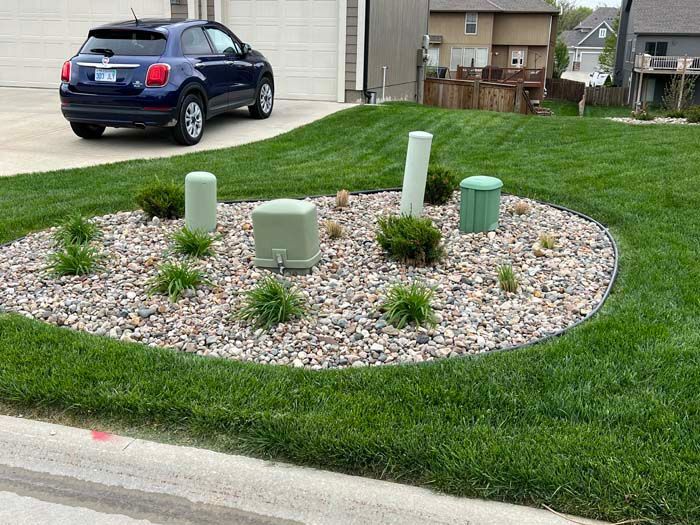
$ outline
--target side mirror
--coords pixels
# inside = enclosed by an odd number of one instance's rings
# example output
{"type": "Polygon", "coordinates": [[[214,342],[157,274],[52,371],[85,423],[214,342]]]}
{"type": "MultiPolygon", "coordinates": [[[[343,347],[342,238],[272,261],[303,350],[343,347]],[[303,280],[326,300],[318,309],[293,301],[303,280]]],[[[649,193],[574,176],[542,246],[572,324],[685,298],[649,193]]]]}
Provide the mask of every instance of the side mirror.
{"type": "Polygon", "coordinates": [[[251,46],[249,44],[245,43],[243,44],[242,45],[242,52],[244,56],[251,52],[252,50],[251,46]]]}

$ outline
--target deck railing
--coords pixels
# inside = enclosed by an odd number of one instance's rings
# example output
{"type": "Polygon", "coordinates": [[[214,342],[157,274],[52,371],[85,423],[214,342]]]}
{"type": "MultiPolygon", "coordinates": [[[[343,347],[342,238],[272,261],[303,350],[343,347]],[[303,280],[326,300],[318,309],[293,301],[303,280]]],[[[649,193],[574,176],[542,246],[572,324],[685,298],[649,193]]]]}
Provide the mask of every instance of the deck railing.
{"type": "Polygon", "coordinates": [[[462,80],[478,80],[514,84],[523,82],[527,85],[532,86],[543,87],[545,80],[545,70],[541,68],[536,69],[522,68],[504,68],[493,66],[488,66],[481,68],[458,66],[456,78],[462,80]]]}
{"type": "Polygon", "coordinates": [[[680,72],[684,70],[694,72],[700,72],[700,57],[676,56],[654,56],[646,54],[637,54],[635,57],[635,69],[648,71],[652,70],[671,71],[676,71],[680,72]]]}

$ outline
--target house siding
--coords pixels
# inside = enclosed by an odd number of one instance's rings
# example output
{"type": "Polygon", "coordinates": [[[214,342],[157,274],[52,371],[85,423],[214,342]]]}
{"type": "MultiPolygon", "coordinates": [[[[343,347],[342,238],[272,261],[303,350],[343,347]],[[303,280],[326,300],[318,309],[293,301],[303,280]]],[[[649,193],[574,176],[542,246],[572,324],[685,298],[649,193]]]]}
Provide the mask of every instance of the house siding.
{"type": "Polygon", "coordinates": [[[358,6],[359,0],[347,0],[346,37],[345,68],[345,87],[346,91],[356,91],[357,69],[357,49],[358,27],[358,6]]]}
{"type": "Polygon", "coordinates": [[[171,0],[171,17],[178,19],[188,19],[188,11],[187,0],[176,0],[178,3],[173,4],[171,0]]]}
{"type": "Polygon", "coordinates": [[[386,95],[389,99],[415,100],[417,93],[417,54],[422,44],[422,37],[428,30],[429,0],[374,0],[370,5],[370,20],[368,49],[367,82],[368,90],[377,92],[381,96],[383,72],[382,66],[388,66],[387,74],[386,95]]]}
{"type": "Polygon", "coordinates": [[[552,16],[548,14],[498,14],[494,25],[493,38],[493,45],[543,46],[547,46],[549,34],[550,21],[552,16]]]}

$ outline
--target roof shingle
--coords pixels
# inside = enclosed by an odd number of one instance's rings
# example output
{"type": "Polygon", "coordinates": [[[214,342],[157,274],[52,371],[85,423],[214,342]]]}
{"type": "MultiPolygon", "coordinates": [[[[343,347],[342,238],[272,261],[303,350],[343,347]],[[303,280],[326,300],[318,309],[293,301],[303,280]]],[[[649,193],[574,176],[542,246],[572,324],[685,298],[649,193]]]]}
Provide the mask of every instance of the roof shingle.
{"type": "Polygon", "coordinates": [[[430,0],[430,7],[431,11],[445,11],[464,12],[468,11],[483,12],[545,13],[558,14],[559,9],[542,0],[430,0]]]}
{"type": "Polygon", "coordinates": [[[698,0],[632,0],[632,17],[634,26],[633,31],[637,33],[664,34],[700,34],[700,10],[698,6],[698,0]]]}

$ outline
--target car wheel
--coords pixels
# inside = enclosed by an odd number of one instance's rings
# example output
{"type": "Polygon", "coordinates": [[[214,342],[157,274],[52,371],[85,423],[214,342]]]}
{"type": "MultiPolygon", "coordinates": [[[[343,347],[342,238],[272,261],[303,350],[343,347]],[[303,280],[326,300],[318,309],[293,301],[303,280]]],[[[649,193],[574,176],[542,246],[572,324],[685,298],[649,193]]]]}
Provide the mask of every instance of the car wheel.
{"type": "Polygon", "coordinates": [[[268,77],[264,77],[261,82],[257,91],[255,104],[248,107],[250,113],[253,118],[260,119],[266,119],[271,115],[274,104],[274,88],[272,82],[268,77]]]}
{"type": "Polygon", "coordinates": [[[197,144],[201,139],[204,133],[205,119],[203,104],[201,98],[196,95],[191,94],[186,96],[179,107],[178,116],[178,121],[173,130],[173,137],[177,143],[188,146],[197,144]]]}
{"type": "Polygon", "coordinates": [[[100,138],[103,134],[105,130],[105,126],[81,123],[75,123],[71,122],[70,125],[74,133],[81,138],[91,140],[100,138]]]}

